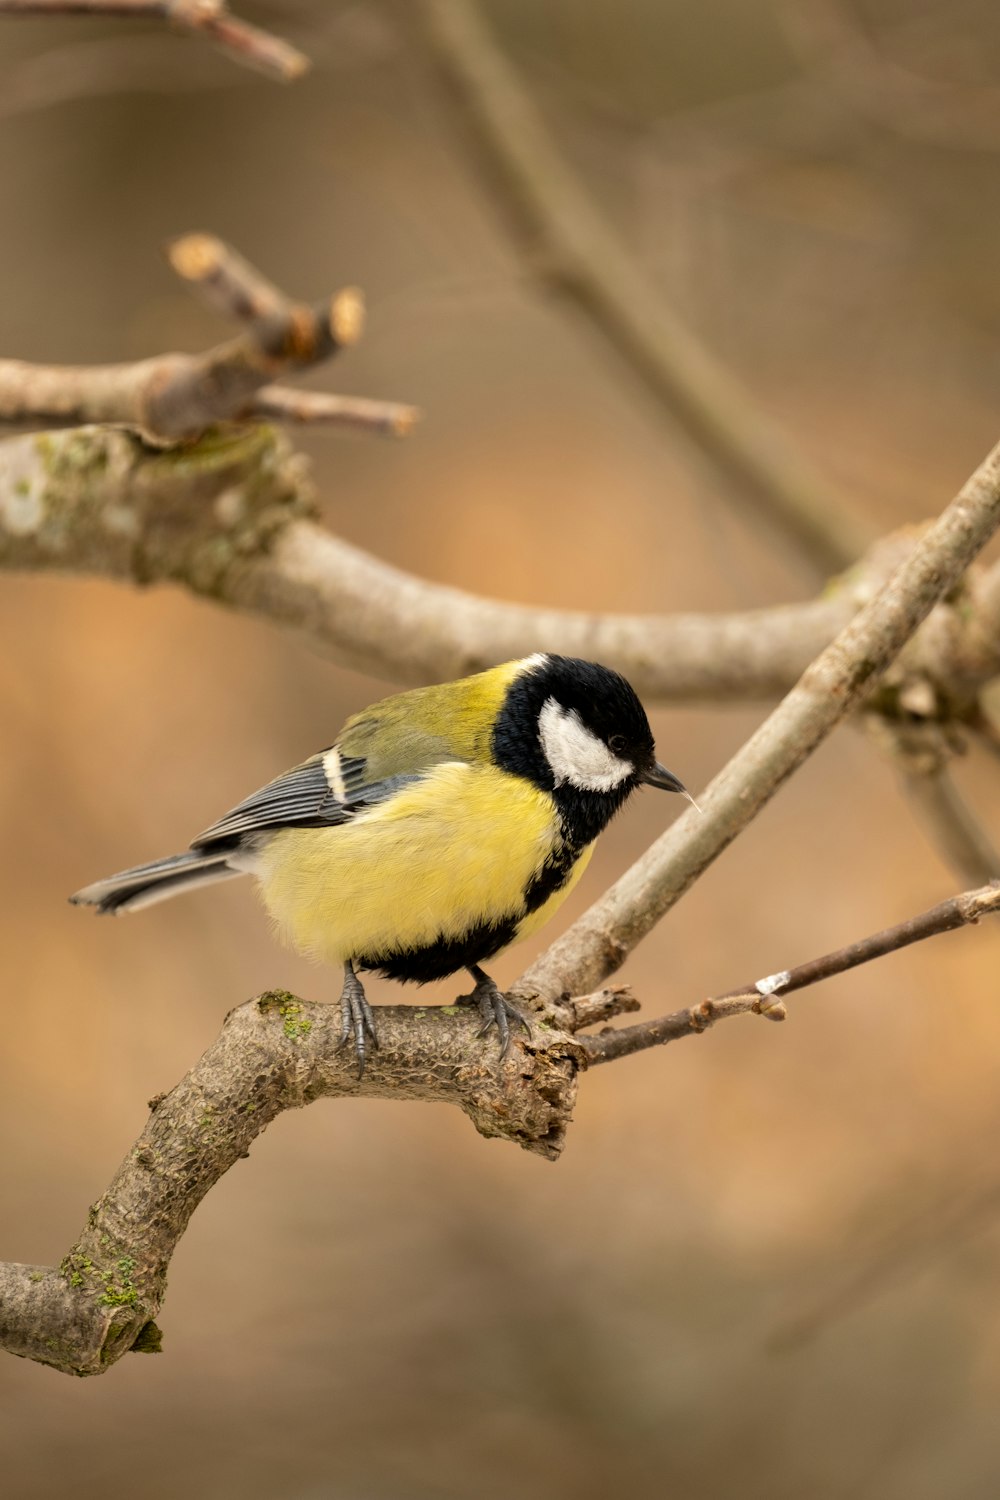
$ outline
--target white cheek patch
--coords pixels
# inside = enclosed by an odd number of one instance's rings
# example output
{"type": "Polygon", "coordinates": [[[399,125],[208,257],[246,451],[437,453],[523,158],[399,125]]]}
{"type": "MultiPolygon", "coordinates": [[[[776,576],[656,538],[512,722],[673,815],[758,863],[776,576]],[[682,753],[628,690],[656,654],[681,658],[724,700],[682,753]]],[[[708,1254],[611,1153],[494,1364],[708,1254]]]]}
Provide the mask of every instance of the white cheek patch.
{"type": "Polygon", "coordinates": [[[614,755],[603,741],[588,730],[574,710],[568,710],[550,697],[544,704],[539,717],[539,732],[541,744],[557,785],[568,783],[583,791],[610,792],[635,772],[633,765],[614,755]]]}

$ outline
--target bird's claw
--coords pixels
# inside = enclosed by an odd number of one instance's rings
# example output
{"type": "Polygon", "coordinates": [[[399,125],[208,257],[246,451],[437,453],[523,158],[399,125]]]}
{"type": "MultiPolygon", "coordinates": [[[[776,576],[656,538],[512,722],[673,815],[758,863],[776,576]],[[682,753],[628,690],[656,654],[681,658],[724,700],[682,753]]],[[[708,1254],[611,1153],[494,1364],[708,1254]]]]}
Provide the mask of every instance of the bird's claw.
{"type": "Polygon", "coordinates": [[[476,981],[475,987],[469,1000],[478,1006],[482,1022],[477,1035],[486,1036],[494,1026],[498,1032],[501,1060],[508,1054],[511,1038],[511,1024],[519,1025],[529,1037],[531,1029],[526,1018],[518,1008],[512,1004],[492,979],[481,970],[472,967],[471,972],[476,981]]]}
{"type": "Polygon", "coordinates": [[[378,1049],[378,1044],[373,1011],[366,997],[361,981],[351,972],[346,974],[341,998],[342,1028],[338,1051],[343,1049],[352,1038],[358,1065],[358,1081],[362,1079],[368,1052],[369,1041],[373,1051],[378,1049]]]}

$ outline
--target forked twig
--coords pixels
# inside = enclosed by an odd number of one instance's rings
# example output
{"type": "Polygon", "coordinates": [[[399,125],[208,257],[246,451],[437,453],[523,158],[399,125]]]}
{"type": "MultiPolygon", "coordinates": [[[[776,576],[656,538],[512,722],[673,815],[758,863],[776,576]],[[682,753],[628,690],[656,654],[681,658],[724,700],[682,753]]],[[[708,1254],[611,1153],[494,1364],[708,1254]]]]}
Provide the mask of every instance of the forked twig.
{"type": "Polygon", "coordinates": [[[0,425],[54,428],[96,424],[131,426],[149,443],[163,446],[194,440],[217,423],[271,420],[320,421],[401,435],[410,430],[419,416],[414,408],[317,396],[272,384],[276,376],[308,369],[358,341],[364,326],[364,304],[361,292],[351,287],[314,306],[291,300],[220,239],[206,234],[190,234],[170,244],[167,253],[174,271],[216,308],[244,325],[243,333],[200,354],[165,354],[134,363],[91,367],[41,366],[15,360],[0,360],[0,425]]]}

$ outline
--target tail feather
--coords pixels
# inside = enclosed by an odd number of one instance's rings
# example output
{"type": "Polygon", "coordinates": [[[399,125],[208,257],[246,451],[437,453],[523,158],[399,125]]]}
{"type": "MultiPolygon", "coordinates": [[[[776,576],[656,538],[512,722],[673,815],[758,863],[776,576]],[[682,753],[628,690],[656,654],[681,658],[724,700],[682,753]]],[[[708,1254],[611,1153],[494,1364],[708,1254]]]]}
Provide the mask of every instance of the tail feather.
{"type": "Polygon", "coordinates": [[[226,853],[192,850],[125,871],[89,885],[68,898],[73,904],[94,906],[101,913],[137,910],[173,896],[185,890],[234,877],[242,872],[229,866],[226,853]]]}

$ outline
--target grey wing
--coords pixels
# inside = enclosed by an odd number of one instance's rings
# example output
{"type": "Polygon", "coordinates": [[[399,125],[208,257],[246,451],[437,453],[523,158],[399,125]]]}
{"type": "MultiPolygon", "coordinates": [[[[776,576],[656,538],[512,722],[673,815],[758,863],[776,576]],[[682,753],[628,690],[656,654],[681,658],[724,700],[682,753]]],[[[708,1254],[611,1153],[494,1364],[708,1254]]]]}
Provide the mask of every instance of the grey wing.
{"type": "Polygon", "coordinates": [[[236,844],[257,833],[284,827],[329,827],[347,822],[364,808],[391,795],[399,786],[417,778],[410,776],[398,776],[368,784],[365,779],[365,760],[341,756],[335,747],[313,757],[268,784],[247,798],[196,838],[190,847],[201,850],[217,845],[236,844]]]}

